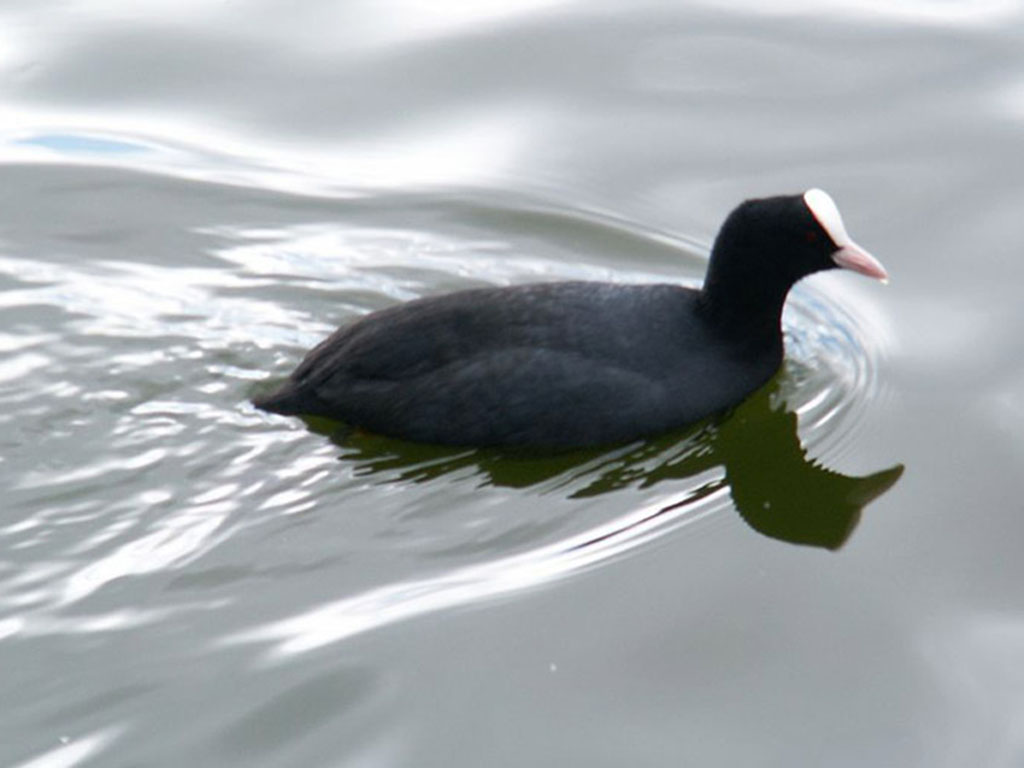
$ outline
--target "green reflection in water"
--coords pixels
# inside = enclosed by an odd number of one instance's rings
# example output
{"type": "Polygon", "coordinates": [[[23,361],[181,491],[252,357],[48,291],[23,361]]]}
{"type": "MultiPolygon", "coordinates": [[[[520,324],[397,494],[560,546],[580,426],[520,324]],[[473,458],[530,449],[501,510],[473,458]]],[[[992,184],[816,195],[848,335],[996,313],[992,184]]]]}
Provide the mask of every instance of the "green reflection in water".
{"type": "Polygon", "coordinates": [[[837,550],[847,541],[860,520],[862,508],[891,488],[904,472],[902,464],[862,477],[847,476],[828,469],[808,458],[797,433],[797,415],[778,402],[779,381],[778,377],[726,416],[657,438],[617,448],[589,449],[556,454],[495,449],[464,449],[412,443],[369,434],[320,417],[305,419],[311,430],[328,436],[343,450],[340,459],[354,463],[357,475],[380,475],[385,482],[427,482],[470,467],[483,485],[535,489],[543,493],[562,493],[571,498],[585,498],[633,487],[647,488],[663,482],[689,479],[721,466],[725,475],[696,487],[686,500],[663,508],[654,516],[698,502],[727,486],[737,511],[751,528],[776,540],[837,550]]]}

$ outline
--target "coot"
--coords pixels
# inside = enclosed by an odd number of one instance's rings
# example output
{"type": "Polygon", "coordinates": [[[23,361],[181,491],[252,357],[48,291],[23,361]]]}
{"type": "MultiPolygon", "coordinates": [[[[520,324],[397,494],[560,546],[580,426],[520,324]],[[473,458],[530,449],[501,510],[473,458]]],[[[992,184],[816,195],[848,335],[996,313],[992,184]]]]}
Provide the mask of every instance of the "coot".
{"type": "Polygon", "coordinates": [[[564,282],[469,290],[416,300],[373,313],[341,328],[313,349],[278,390],[253,402],[260,408],[277,413],[327,416],[381,434],[423,442],[472,446],[494,445],[566,448],[628,441],[683,426],[738,404],[775,374],[784,356],[780,313],[791,285],[813,272],[840,267],[885,280],[885,268],[848,236],[835,203],[825,191],[812,189],[803,194],[747,200],[726,218],[715,240],[703,289],[696,290],[669,284],[624,285],[596,282],[564,282]]]}

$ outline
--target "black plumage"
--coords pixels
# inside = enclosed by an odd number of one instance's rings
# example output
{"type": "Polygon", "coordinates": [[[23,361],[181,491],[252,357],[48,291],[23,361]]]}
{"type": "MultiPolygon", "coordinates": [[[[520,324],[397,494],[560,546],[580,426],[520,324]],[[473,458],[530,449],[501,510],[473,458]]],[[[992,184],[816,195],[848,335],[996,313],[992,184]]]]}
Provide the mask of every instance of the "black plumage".
{"type": "Polygon", "coordinates": [[[782,363],[781,312],[789,287],[807,274],[844,265],[838,256],[852,252],[870,261],[849,268],[883,278],[881,266],[846,238],[845,231],[810,193],[746,201],[730,214],[716,238],[703,290],[666,284],[631,285],[591,282],[566,282],[471,290],[416,300],[370,314],[339,330],[313,349],[279,390],[254,402],[260,408],[279,413],[329,416],[377,433],[425,442],[459,445],[522,445],[568,447],[627,441],[685,425],[734,406],[767,381],[782,363]]]}

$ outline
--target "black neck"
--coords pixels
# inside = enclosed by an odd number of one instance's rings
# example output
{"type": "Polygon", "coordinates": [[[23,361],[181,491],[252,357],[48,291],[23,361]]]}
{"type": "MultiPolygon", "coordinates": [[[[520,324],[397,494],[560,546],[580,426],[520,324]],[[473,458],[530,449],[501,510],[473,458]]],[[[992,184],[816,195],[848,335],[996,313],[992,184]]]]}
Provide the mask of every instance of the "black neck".
{"type": "Polygon", "coordinates": [[[720,324],[723,329],[744,332],[779,333],[781,326],[781,314],[789,286],[761,285],[748,274],[741,280],[723,279],[709,274],[701,293],[700,304],[706,315],[720,324]]]}
{"type": "Polygon", "coordinates": [[[743,253],[746,244],[734,242],[723,243],[719,240],[715,244],[699,302],[701,312],[725,335],[739,339],[748,339],[754,344],[778,343],[781,347],[781,318],[784,302],[793,282],[783,278],[754,253],[743,253]],[[729,258],[722,258],[721,253],[727,249],[729,258]]]}

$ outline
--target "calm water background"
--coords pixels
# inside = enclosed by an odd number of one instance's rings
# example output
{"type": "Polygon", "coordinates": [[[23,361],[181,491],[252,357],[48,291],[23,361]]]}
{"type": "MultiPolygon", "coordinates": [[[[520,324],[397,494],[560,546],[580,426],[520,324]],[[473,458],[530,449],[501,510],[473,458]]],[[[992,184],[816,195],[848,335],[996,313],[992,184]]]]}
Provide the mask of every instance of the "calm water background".
{"type": "Polygon", "coordinates": [[[31,2],[0,9],[0,480],[0,765],[9,766],[794,766],[1018,766],[1024,764],[1024,504],[1024,376],[1021,212],[1024,206],[1024,9],[1018,2],[807,3],[527,2],[31,2]],[[698,282],[717,223],[741,198],[822,186],[837,198],[850,230],[893,274],[888,288],[848,275],[817,276],[799,288],[786,319],[790,360],[779,379],[730,418],[657,441],[564,458],[427,450],[255,412],[246,400],[340,322],[399,300],[463,287],[565,278],[698,282]]]}

